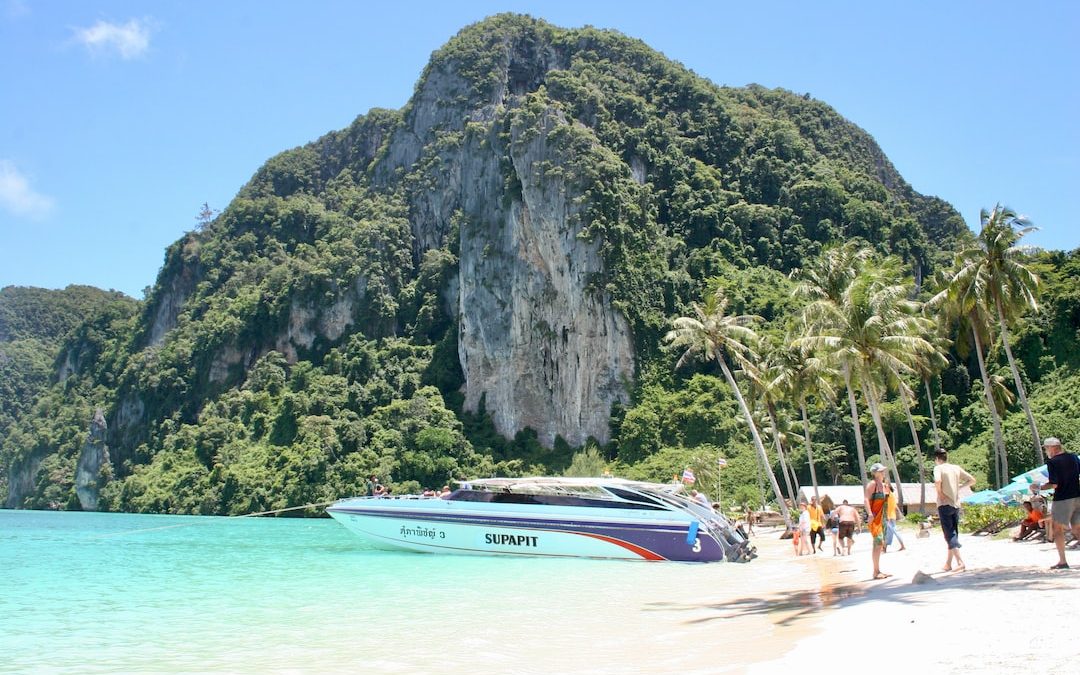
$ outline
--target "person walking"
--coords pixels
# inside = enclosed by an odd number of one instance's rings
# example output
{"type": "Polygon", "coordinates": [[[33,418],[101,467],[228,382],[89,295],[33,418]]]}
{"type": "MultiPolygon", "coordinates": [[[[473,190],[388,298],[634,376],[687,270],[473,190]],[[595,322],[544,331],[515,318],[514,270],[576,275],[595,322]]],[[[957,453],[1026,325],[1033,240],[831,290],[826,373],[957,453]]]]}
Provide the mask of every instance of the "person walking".
{"type": "Polygon", "coordinates": [[[886,467],[880,463],[874,463],[869,470],[873,478],[865,487],[865,503],[870,514],[868,526],[872,535],[872,547],[873,579],[885,579],[891,576],[880,571],[880,556],[885,547],[885,521],[887,500],[892,491],[886,477],[886,467]]]}
{"type": "Polygon", "coordinates": [[[845,499],[841,505],[837,507],[836,512],[838,520],[838,536],[841,548],[845,550],[845,539],[846,545],[845,555],[850,555],[853,543],[854,532],[856,527],[861,524],[861,517],[858,511],[845,499]]]}
{"type": "Polygon", "coordinates": [[[885,539],[882,553],[886,552],[888,547],[892,545],[894,539],[901,545],[900,551],[906,550],[906,546],[897,529],[898,510],[895,485],[893,490],[888,493],[886,504],[885,539]]]}
{"type": "Polygon", "coordinates": [[[1032,483],[1032,489],[1035,493],[1045,489],[1055,489],[1051,508],[1051,516],[1054,542],[1059,556],[1059,562],[1052,566],[1051,570],[1069,569],[1065,554],[1065,528],[1071,528],[1073,536],[1080,540],[1080,459],[1074,454],[1063,450],[1060,440],[1055,437],[1047,437],[1043,444],[1048,458],[1047,463],[1048,482],[1042,484],[1032,483]]]}
{"type": "Polygon", "coordinates": [[[966,568],[959,551],[958,527],[960,514],[959,507],[959,492],[964,487],[972,487],[975,483],[974,478],[959,466],[948,462],[948,455],[946,451],[940,450],[935,453],[934,482],[937,495],[938,512],[943,534],[947,544],[948,552],[946,562],[942,569],[944,571],[952,571],[956,562],[956,571],[964,571],[966,568]]]}
{"type": "Polygon", "coordinates": [[[799,502],[800,515],[797,528],[794,534],[794,543],[797,556],[807,555],[811,553],[812,546],[810,545],[811,519],[808,506],[805,502],[799,502]]]}
{"type": "Polygon", "coordinates": [[[811,498],[810,504],[808,508],[810,523],[810,540],[811,552],[815,553],[823,550],[823,546],[825,539],[825,533],[824,529],[825,517],[822,507],[819,504],[816,496],[811,498]]]}

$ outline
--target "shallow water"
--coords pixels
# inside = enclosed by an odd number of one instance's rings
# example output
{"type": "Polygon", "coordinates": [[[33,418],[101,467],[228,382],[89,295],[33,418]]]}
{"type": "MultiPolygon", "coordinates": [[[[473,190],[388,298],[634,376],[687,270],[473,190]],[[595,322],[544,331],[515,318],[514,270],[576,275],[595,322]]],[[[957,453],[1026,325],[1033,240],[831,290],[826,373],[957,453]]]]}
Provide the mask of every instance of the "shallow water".
{"type": "Polygon", "coordinates": [[[337,671],[412,672],[423,668],[462,673],[480,668],[502,672],[624,672],[652,666],[713,673],[733,668],[749,640],[773,637],[789,623],[775,613],[799,611],[798,603],[815,604],[814,592],[790,606],[772,605],[770,593],[782,586],[819,587],[813,570],[805,565],[644,563],[430,555],[370,550],[338,524],[328,519],[243,519],[115,514],[0,511],[0,672],[320,672],[337,671]]]}

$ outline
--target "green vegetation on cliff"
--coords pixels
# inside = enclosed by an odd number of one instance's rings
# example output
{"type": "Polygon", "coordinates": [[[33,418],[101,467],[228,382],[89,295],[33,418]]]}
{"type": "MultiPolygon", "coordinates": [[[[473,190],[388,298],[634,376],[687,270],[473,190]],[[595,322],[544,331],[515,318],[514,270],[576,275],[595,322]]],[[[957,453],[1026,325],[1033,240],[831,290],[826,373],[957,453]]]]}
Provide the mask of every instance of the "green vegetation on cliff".
{"type": "MultiPolygon", "coordinates": [[[[597,250],[603,265],[588,280],[588,291],[625,317],[632,333],[637,373],[610,409],[610,441],[587,443],[626,476],[663,480],[691,463],[706,477],[718,454],[730,458],[724,480],[742,500],[758,497],[756,458],[734,401],[713,364],[674,371],[675,355],[661,348],[671,320],[715,288],[724,288],[732,313],[760,315],[765,338],[780,343],[801,308],[788,273],[814,259],[831,243],[855,239],[896,258],[917,284],[946,268],[971,235],[949,204],[915,193],[869,136],[822,102],[781,90],[718,87],[625,35],[589,28],[567,31],[527,17],[500,15],[466,28],[432,56],[412,100],[400,111],[372,110],[347,128],[271,158],[221,213],[168,248],[158,280],[140,306],[118,302],[80,324],[37,309],[45,300],[26,296],[0,305],[0,369],[20,364],[0,385],[12,389],[0,420],[1,497],[9,506],[73,508],[74,465],[95,408],[105,410],[111,463],[101,502],[103,509],[230,514],[300,505],[356,493],[369,472],[389,477],[395,491],[442,485],[455,476],[563,471],[578,451],[560,438],[542,444],[533,429],[500,435],[488,401],[465,406],[460,288],[463,234],[490,228],[478,264],[498,265],[502,221],[480,223],[478,213],[519,214],[527,176],[540,182],[553,201],[566,198],[568,222],[556,224],[597,250]],[[530,143],[542,137],[548,154],[522,168],[530,143]],[[26,342],[46,334],[65,342],[55,353],[26,342]]],[[[1048,253],[1039,258],[1045,285],[1041,310],[1014,326],[1014,345],[1042,422],[1069,440],[1067,386],[1076,382],[1079,262],[1074,254],[1048,253]]],[[[944,443],[986,466],[988,429],[975,366],[956,355],[934,388],[944,443]]],[[[825,404],[810,409],[817,464],[830,481],[854,476],[854,441],[843,404],[825,404]]],[[[882,411],[906,480],[916,470],[904,416],[887,400],[882,411]]],[[[497,287],[483,288],[497,307],[544,302],[551,289],[497,287]]],[[[1012,411],[1004,422],[1010,454],[1029,448],[1012,411]]],[[[794,437],[793,410],[781,409],[778,424],[794,437]]],[[[804,483],[807,461],[796,451],[790,461],[804,483]]]]}

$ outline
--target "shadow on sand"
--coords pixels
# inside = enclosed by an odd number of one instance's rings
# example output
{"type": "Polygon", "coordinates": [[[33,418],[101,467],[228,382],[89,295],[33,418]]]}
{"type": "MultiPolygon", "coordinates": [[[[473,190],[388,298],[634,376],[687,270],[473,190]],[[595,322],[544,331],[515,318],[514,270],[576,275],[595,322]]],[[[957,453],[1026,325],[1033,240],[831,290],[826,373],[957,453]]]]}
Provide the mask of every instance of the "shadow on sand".
{"type": "Polygon", "coordinates": [[[968,591],[1050,590],[1056,587],[1041,568],[1029,567],[1003,567],[949,574],[940,572],[929,576],[931,580],[918,584],[893,578],[884,583],[871,581],[836,585],[825,585],[818,589],[777,593],[761,597],[747,597],[712,603],[648,603],[646,611],[678,611],[709,612],[709,616],[699,617],[686,621],[687,624],[699,624],[754,615],[777,616],[776,625],[787,626],[815,615],[826,609],[857,605],[867,601],[879,601],[922,605],[937,592],[953,588],[961,588],[968,591]]]}

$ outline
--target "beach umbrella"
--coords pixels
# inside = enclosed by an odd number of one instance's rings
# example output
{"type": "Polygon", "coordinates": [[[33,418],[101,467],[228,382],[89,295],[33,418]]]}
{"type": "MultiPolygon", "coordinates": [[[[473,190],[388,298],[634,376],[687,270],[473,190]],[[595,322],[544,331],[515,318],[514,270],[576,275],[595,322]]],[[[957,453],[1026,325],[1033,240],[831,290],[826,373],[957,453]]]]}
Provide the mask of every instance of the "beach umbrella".
{"type": "Polygon", "coordinates": [[[995,490],[984,490],[972,494],[962,499],[962,503],[976,505],[980,504],[1003,503],[1005,498],[995,490]]]}
{"type": "Polygon", "coordinates": [[[999,495],[1007,499],[1015,497],[1018,498],[1022,496],[1031,494],[1031,483],[1017,481],[1005,486],[998,491],[999,495]]]}
{"type": "Polygon", "coordinates": [[[1029,484],[1035,482],[1044,483],[1048,481],[1048,472],[1046,464],[1012,478],[1013,483],[1027,483],[1029,484]]]}

